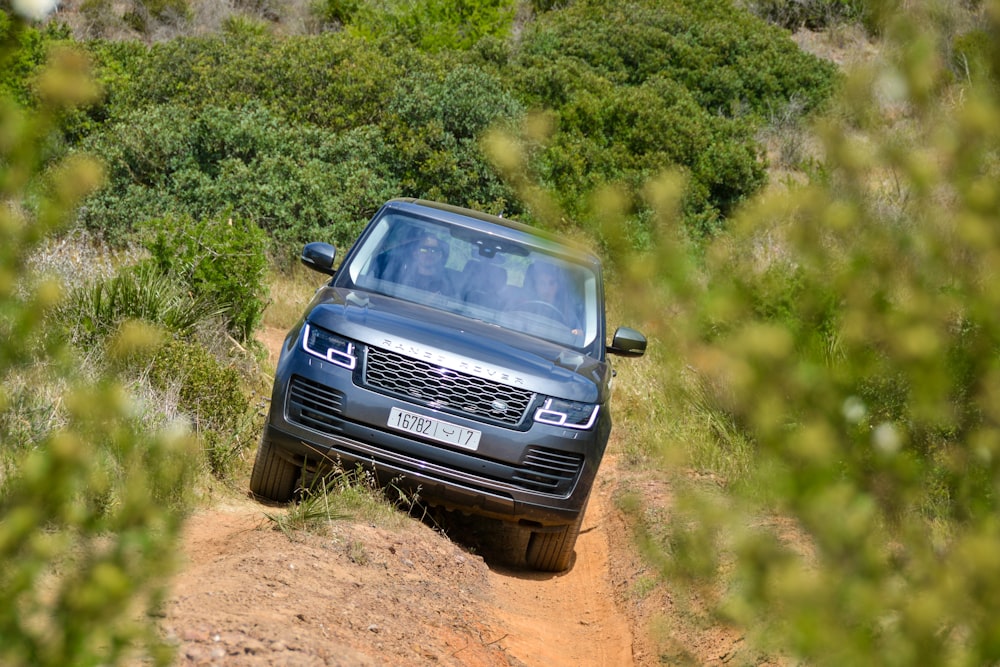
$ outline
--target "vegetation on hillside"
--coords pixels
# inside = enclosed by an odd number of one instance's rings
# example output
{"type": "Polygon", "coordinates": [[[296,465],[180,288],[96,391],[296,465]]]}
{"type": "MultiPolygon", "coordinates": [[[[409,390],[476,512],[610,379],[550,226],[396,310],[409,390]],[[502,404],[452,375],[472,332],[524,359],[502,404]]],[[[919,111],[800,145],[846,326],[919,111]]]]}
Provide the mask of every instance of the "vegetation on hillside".
{"type": "MultiPolygon", "coordinates": [[[[769,116],[790,107],[807,114],[826,101],[836,79],[832,66],[797,49],[786,33],[725,1],[636,0],[623,7],[582,1],[535,14],[514,38],[500,39],[492,28],[472,45],[461,38],[447,48],[423,49],[390,30],[349,29],[318,34],[281,35],[244,22],[230,22],[217,34],[152,43],[86,41],[104,98],[65,122],[64,149],[100,156],[110,170],[107,185],[84,204],[80,222],[120,244],[145,220],[169,216],[210,217],[231,206],[232,215],[255,222],[285,247],[317,238],[347,244],[379,203],[392,195],[441,199],[550,226],[559,225],[521,200],[482,152],[479,140],[488,128],[519,126],[540,114],[548,128],[532,148],[526,168],[534,181],[559,194],[557,203],[572,225],[588,224],[588,202],[598,185],[614,181],[637,193],[644,182],[665,168],[680,167],[689,182],[683,207],[688,234],[699,240],[721,231],[731,210],[763,187],[766,167],[755,134],[769,116]]],[[[630,222],[637,244],[648,241],[648,208],[630,222]]],[[[448,20],[467,26],[469,16],[459,13],[448,20]]],[[[366,3],[350,16],[372,13],[366,3]]],[[[466,3],[486,12],[493,4],[466,3]]]]}
{"type": "Polygon", "coordinates": [[[992,559],[1000,544],[996,523],[1000,322],[994,280],[998,199],[997,6],[891,14],[878,2],[733,2],[722,0],[412,3],[328,0],[309,7],[312,29],[285,32],[248,15],[230,16],[215,33],[147,41],[90,39],[115,20],[143,37],[168,24],[180,30],[198,8],[183,0],[114,4],[95,0],[81,5],[91,20],[84,39],[55,23],[30,25],[0,4],[0,510],[1,595],[11,602],[0,616],[0,661],[18,664],[110,664],[142,652],[161,662],[170,660],[150,621],[171,565],[171,546],[193,490],[233,480],[256,432],[254,332],[267,300],[265,255],[281,260],[305,239],[348,243],[375,208],[391,195],[435,198],[593,236],[636,299],[622,305],[651,326],[654,368],[630,389],[626,367],[619,388],[633,458],[683,464],[723,480],[722,492],[694,488],[668,526],[646,526],[648,554],[663,564],[664,582],[727,575],[718,611],[753,633],[755,649],[820,664],[990,664],[1000,653],[992,559]],[[765,19],[795,26],[857,19],[886,39],[886,58],[842,78],[765,19]],[[769,188],[760,131],[776,120],[801,132],[807,120],[821,151],[788,165],[801,179],[769,188]],[[757,525],[771,511],[793,519],[809,541],[805,556],[757,525]],[[46,242],[64,250],[70,226],[83,237],[73,258],[46,259],[46,242]]]}

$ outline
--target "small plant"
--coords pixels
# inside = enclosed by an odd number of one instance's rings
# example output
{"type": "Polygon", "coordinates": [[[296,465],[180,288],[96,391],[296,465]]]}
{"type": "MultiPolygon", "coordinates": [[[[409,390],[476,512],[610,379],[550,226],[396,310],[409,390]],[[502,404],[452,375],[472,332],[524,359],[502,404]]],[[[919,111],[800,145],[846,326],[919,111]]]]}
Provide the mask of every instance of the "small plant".
{"type": "Polygon", "coordinates": [[[370,557],[367,552],[364,543],[358,540],[352,540],[347,546],[347,555],[353,564],[364,566],[368,564],[370,560],[370,557]]]}
{"type": "Polygon", "coordinates": [[[259,424],[252,410],[251,401],[244,387],[244,378],[237,367],[222,363],[198,344],[176,340],[171,340],[164,344],[153,357],[148,375],[150,383],[160,391],[177,393],[178,409],[192,420],[195,432],[199,437],[210,470],[216,478],[224,480],[229,478],[242,453],[250,447],[259,424]]]}
{"type": "Polygon", "coordinates": [[[283,514],[265,514],[278,529],[289,536],[297,530],[319,531],[328,527],[331,523],[348,519],[370,522],[382,525],[400,526],[405,516],[397,511],[398,507],[412,508],[418,501],[416,494],[408,494],[392,483],[382,486],[373,472],[360,466],[349,470],[337,463],[328,473],[314,476],[300,491],[300,498],[283,514]]]}
{"type": "Polygon", "coordinates": [[[194,297],[175,280],[170,278],[153,266],[147,264],[124,268],[110,277],[100,276],[71,290],[67,299],[54,313],[54,319],[66,327],[71,341],[85,349],[96,346],[114,333],[124,321],[137,320],[161,327],[167,332],[182,337],[192,335],[197,326],[218,313],[218,308],[208,299],[194,297]]]}

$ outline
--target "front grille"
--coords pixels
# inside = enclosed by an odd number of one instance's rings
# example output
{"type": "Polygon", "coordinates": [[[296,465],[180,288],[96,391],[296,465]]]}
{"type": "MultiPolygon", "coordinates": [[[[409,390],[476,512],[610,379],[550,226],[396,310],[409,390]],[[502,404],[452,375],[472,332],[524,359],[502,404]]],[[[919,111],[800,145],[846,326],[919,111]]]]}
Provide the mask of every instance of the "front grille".
{"type": "Polygon", "coordinates": [[[421,402],[436,408],[450,410],[473,418],[498,422],[509,425],[516,425],[521,422],[533,398],[532,392],[437,366],[379,348],[368,347],[364,381],[370,387],[401,396],[408,400],[421,402]]]}
{"type": "Polygon", "coordinates": [[[327,434],[335,434],[341,432],[339,416],[342,410],[342,394],[325,386],[295,375],[290,382],[287,407],[288,417],[291,421],[327,434]]]}
{"type": "MultiPolygon", "coordinates": [[[[467,472],[480,475],[482,479],[511,485],[527,491],[566,496],[571,492],[584,464],[583,455],[532,446],[527,449],[520,462],[494,470],[489,474],[467,472]]],[[[328,435],[343,435],[343,394],[326,386],[299,376],[293,376],[289,385],[286,408],[289,421],[328,435]]]]}
{"type": "Polygon", "coordinates": [[[569,491],[583,464],[584,456],[577,454],[533,447],[528,450],[513,476],[512,481],[522,487],[531,490],[553,493],[569,491]]]}

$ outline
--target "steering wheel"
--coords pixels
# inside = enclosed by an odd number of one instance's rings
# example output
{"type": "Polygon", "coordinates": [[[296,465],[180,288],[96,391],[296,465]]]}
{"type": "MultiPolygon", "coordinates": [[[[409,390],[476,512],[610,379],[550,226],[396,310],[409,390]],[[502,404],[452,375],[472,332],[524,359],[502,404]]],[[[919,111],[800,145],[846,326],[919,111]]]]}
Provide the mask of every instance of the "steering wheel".
{"type": "Polygon", "coordinates": [[[511,310],[534,314],[566,324],[565,318],[562,312],[555,306],[545,301],[539,300],[529,300],[518,304],[511,310]]]}

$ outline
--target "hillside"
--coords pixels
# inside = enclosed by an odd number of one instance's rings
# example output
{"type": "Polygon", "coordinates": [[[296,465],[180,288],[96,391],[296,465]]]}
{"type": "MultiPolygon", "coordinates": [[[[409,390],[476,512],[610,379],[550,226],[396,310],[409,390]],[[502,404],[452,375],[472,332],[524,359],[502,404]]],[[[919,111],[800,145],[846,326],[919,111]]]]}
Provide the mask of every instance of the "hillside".
{"type": "Polygon", "coordinates": [[[449,3],[419,0],[420,11],[370,11],[375,2],[212,5],[91,1],[66,5],[50,24],[26,24],[0,10],[0,555],[7,566],[0,577],[0,663],[43,665],[169,662],[172,646],[188,664],[558,664],[773,664],[995,664],[1000,658],[995,567],[1000,479],[1000,308],[996,286],[999,139],[997,3],[735,3],[728,0],[533,1],[506,15],[503,2],[475,1],[476,18],[450,13],[449,3]],[[322,239],[345,249],[377,204],[392,196],[427,197],[501,214],[579,239],[607,260],[610,323],[636,324],[653,343],[643,360],[616,365],[613,455],[597,480],[600,502],[586,517],[574,568],[563,576],[528,575],[478,525],[435,513],[398,520],[335,520],[292,531],[281,520],[308,506],[271,507],[246,498],[247,477],[269,388],[269,355],[316,286],[293,268],[302,242],[322,239]],[[783,12],[816,7],[852,13],[850,22],[790,31],[780,24],[820,26],[783,12]]]}

